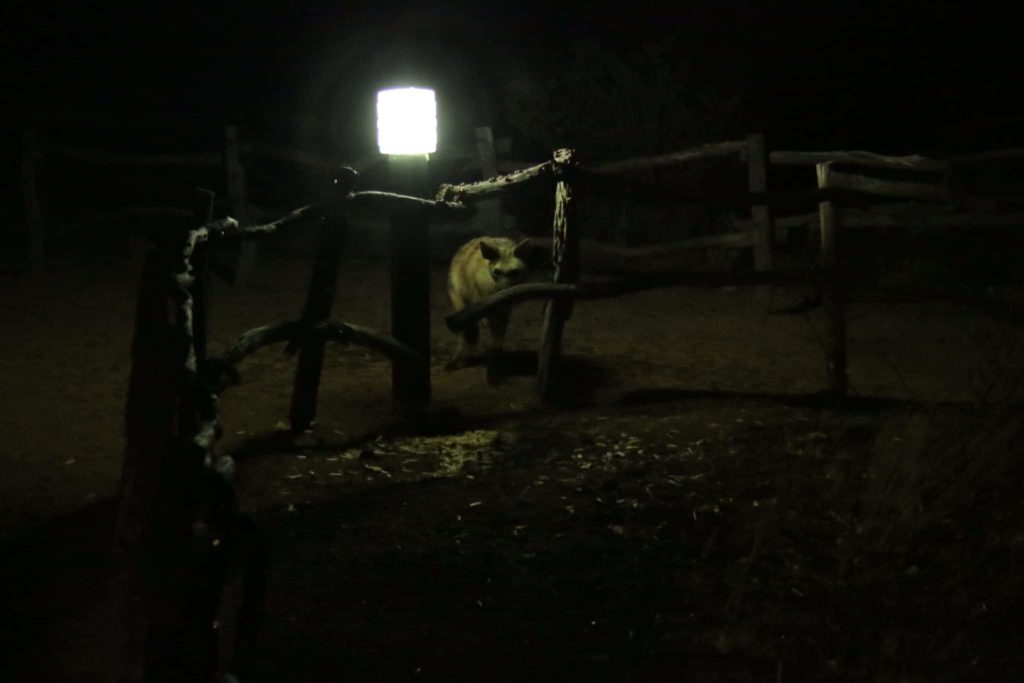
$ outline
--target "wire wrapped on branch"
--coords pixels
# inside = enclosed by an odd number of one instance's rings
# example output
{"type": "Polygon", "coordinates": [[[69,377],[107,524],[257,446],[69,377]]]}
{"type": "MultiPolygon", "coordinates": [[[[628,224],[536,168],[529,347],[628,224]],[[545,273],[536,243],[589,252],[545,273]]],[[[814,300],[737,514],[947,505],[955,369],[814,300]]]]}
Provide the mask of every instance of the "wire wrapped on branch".
{"type": "Polygon", "coordinates": [[[457,202],[462,199],[481,199],[490,194],[498,192],[509,186],[526,182],[540,177],[554,175],[555,165],[552,161],[547,161],[528,168],[497,176],[479,182],[463,184],[441,184],[435,199],[439,202],[457,202]]]}

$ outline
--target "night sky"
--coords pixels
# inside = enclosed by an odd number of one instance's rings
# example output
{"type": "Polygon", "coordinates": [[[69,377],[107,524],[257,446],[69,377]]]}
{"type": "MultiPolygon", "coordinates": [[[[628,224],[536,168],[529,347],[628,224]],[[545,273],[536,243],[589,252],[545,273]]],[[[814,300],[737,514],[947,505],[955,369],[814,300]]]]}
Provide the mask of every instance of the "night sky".
{"type": "Polygon", "coordinates": [[[372,143],[372,92],[384,81],[408,77],[434,82],[461,129],[487,122],[503,132],[502,88],[508,81],[554,69],[573,42],[590,39],[622,55],[674,33],[679,40],[665,59],[688,59],[692,85],[743,94],[736,128],[766,131],[770,142],[791,148],[858,147],[883,151],[927,151],[951,144],[949,128],[1015,117],[1012,101],[1021,84],[1021,48],[1007,10],[987,11],[982,4],[911,0],[832,2],[689,0],[670,9],[629,13],[628,3],[549,4],[444,2],[420,5],[383,2],[196,3],[182,2],[43,3],[21,1],[3,3],[3,46],[9,54],[3,74],[3,108],[23,123],[49,118],[120,116],[249,124],[284,117],[303,117],[327,124],[335,151],[349,153],[372,143]]]}

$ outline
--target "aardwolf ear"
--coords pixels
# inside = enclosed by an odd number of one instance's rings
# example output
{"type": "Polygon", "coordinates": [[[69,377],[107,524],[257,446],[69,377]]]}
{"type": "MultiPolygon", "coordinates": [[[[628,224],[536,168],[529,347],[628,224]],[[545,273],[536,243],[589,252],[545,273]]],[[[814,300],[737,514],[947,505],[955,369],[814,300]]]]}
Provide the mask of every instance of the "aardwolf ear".
{"type": "Polygon", "coordinates": [[[514,256],[523,260],[528,260],[533,248],[533,245],[529,239],[525,239],[516,245],[513,252],[514,256]]]}
{"type": "Polygon", "coordinates": [[[500,256],[498,249],[485,241],[481,241],[479,244],[481,254],[485,260],[490,261],[498,260],[500,256]]]}

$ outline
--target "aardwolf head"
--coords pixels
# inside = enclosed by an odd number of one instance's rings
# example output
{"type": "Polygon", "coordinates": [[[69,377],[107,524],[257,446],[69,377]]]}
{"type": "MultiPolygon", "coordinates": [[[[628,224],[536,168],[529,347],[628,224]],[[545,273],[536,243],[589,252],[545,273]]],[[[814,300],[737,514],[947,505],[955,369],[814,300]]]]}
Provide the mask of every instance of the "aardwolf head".
{"type": "Polygon", "coordinates": [[[531,247],[529,240],[523,240],[517,244],[507,239],[489,241],[484,240],[480,242],[480,251],[482,256],[487,262],[489,274],[499,288],[503,288],[522,283],[525,279],[529,269],[526,260],[531,247]]]}

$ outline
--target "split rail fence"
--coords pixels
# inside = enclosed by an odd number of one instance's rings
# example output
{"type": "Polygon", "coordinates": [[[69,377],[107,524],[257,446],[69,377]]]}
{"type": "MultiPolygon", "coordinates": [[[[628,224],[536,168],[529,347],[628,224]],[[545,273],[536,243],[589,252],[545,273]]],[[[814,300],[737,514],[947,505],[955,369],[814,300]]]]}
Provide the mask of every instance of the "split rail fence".
{"type": "MultiPolygon", "coordinates": [[[[576,163],[572,150],[556,150],[552,160],[478,183],[442,186],[437,199],[472,202],[514,185],[547,177],[555,178],[555,211],[552,242],[553,284],[526,284],[500,291],[447,318],[448,328],[457,332],[481,319],[494,308],[533,299],[549,299],[540,339],[537,375],[541,396],[551,397],[557,388],[554,373],[572,300],[619,296],[640,290],[672,286],[757,286],[763,290],[780,285],[813,285],[820,294],[826,315],[826,392],[840,397],[848,392],[846,332],[849,274],[845,257],[846,231],[870,227],[980,229],[1024,226],[1024,201],[1021,196],[993,197],[957,192],[946,183],[953,168],[1024,159],[1024,149],[997,150],[940,161],[918,156],[889,156],[861,151],[807,152],[778,151],[766,154],[763,136],[753,135],[742,141],[719,143],[654,157],[621,161],[588,168],[576,163]],[[751,218],[738,222],[736,231],[629,250],[582,240],[572,212],[574,197],[591,192],[683,206],[721,206],[749,210],[751,218]],[[671,188],[620,176],[630,172],[677,165],[730,155],[747,165],[748,192],[687,196],[671,188]],[[780,231],[804,225],[820,232],[820,260],[813,270],[790,271],[773,268],[780,231]],[[678,255],[710,248],[752,248],[754,272],[702,272],[678,268],[678,255]],[[767,189],[768,165],[815,167],[817,178],[815,189],[771,192],[767,189]],[[913,180],[896,180],[874,177],[871,171],[904,172],[921,177],[913,180]],[[591,264],[591,271],[615,279],[589,282],[582,279],[581,262],[591,264]],[[778,207],[812,207],[817,210],[788,216],[773,216],[778,207]]],[[[904,296],[954,297],[949,290],[919,290],[904,292],[904,296]]],[[[874,298],[886,300],[893,292],[876,292],[874,298]]]]}
{"type": "Polygon", "coordinates": [[[469,216],[468,204],[491,200],[513,185],[536,182],[555,192],[551,242],[553,282],[522,285],[503,290],[447,318],[448,327],[457,333],[495,308],[533,299],[547,300],[538,351],[537,388],[545,399],[557,397],[562,340],[576,300],[606,298],[665,286],[786,285],[812,283],[821,290],[827,320],[826,366],[828,392],[839,397],[846,393],[846,308],[849,297],[844,243],[848,230],[875,225],[904,226],[999,227],[1024,225],[1019,199],[983,197],[954,192],[943,182],[951,163],[977,164],[1024,155],[1023,150],[1005,150],[952,161],[851,152],[766,154],[761,136],[653,157],[586,168],[569,148],[556,150],[550,160],[476,183],[441,186],[433,199],[353,189],[357,171],[345,168],[335,177],[334,194],[263,225],[244,224],[234,217],[213,221],[214,194],[200,191],[194,200],[189,229],[150,232],[138,300],[126,416],[126,445],[116,545],[128,667],[134,669],[123,680],[144,680],[145,674],[172,661],[199,680],[230,665],[241,599],[227,584],[240,580],[254,551],[228,481],[234,464],[214,448],[221,431],[217,407],[219,394],[239,382],[237,363],[266,345],[285,342],[298,359],[290,411],[291,428],[299,432],[313,424],[326,341],[356,343],[386,354],[395,364],[424,365],[430,360],[392,336],[330,318],[350,210],[367,203],[422,211],[423,230],[432,217],[469,216]],[[318,241],[305,305],[298,318],[248,330],[220,356],[208,355],[206,299],[210,247],[218,241],[259,238],[306,221],[318,221],[318,241]],[[592,192],[624,194],[637,199],[685,206],[714,204],[749,209],[751,217],[735,232],[634,250],[619,250],[583,242],[574,211],[578,198],[592,192]],[[749,190],[715,197],[688,196],[670,188],[621,176],[626,172],[732,155],[746,165],[749,190]],[[814,224],[820,232],[820,263],[812,273],[773,269],[778,226],[814,224]],[[701,272],[663,267],[666,255],[713,247],[754,249],[753,272],[701,272]],[[767,191],[768,163],[815,166],[818,181],[813,189],[783,192],[767,191]],[[886,180],[841,169],[850,167],[919,173],[933,181],[886,180]],[[587,248],[602,254],[601,280],[586,280],[581,268],[587,248]],[[773,217],[773,207],[812,206],[818,211],[784,218],[773,217]],[[877,198],[912,200],[913,207],[868,209],[877,198]],[[168,632],[190,634],[191,642],[165,637],[168,632]],[[195,585],[208,587],[197,595],[195,585]]]}

